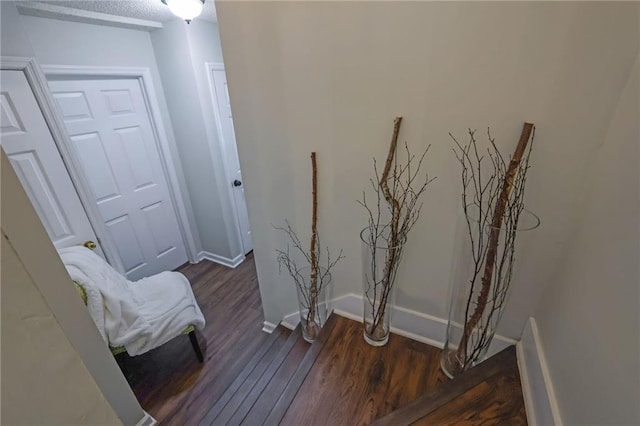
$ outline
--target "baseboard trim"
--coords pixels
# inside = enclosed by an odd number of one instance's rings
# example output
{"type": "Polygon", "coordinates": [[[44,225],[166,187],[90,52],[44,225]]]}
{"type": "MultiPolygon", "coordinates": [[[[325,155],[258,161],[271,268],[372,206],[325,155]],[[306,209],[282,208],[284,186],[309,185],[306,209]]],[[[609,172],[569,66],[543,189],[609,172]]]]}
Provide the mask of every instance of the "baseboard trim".
{"type": "Polygon", "coordinates": [[[145,411],[144,412],[144,417],[135,425],[138,426],[153,426],[157,425],[157,420],[150,415],[150,414],[145,411]]]}
{"type": "MultiPolygon", "coordinates": [[[[396,306],[393,314],[391,332],[409,338],[416,341],[443,349],[446,336],[447,320],[401,307],[396,306]]],[[[336,314],[362,323],[363,307],[363,297],[355,294],[348,294],[336,298],[328,302],[336,314]]],[[[515,345],[517,341],[504,336],[496,335],[489,349],[488,355],[492,355],[511,345],[515,345]]],[[[294,329],[299,321],[299,312],[294,312],[284,317],[281,324],[290,329],[294,329]]]]}
{"type": "Polygon", "coordinates": [[[516,346],[518,363],[528,423],[532,425],[548,425],[563,426],[543,347],[540,339],[536,322],[531,316],[524,327],[522,338],[516,346]]]}
{"type": "Polygon", "coordinates": [[[284,317],[280,324],[284,327],[293,330],[296,328],[299,322],[299,312],[295,312],[284,317]]]}
{"type": "Polygon", "coordinates": [[[272,334],[275,329],[276,329],[278,325],[267,321],[264,321],[262,331],[269,334],[272,334]]]}
{"type": "Polygon", "coordinates": [[[222,265],[227,267],[234,268],[238,266],[244,261],[245,257],[243,254],[239,254],[239,255],[232,259],[212,253],[205,251],[200,251],[197,256],[197,262],[204,260],[208,260],[222,265]]]}

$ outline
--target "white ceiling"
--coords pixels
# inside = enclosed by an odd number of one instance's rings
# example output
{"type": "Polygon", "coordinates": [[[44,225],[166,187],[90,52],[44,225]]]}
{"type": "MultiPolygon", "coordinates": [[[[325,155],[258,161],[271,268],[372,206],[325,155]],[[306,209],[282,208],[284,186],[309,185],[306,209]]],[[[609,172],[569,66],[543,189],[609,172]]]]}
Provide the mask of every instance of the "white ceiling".
{"type": "MultiPolygon", "coordinates": [[[[44,1],[22,0],[21,3],[42,3],[95,12],[119,16],[161,22],[175,19],[179,19],[169,11],[168,7],[159,0],[48,0],[44,1]]],[[[201,19],[216,23],[216,17],[214,0],[205,0],[204,12],[197,19],[201,19]]]]}

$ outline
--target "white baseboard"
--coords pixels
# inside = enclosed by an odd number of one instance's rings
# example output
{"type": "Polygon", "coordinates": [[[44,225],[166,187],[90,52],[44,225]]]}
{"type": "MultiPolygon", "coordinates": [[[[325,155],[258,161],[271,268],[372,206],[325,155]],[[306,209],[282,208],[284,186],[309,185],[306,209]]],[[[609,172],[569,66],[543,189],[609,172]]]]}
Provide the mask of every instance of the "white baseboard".
{"type": "Polygon", "coordinates": [[[244,254],[240,254],[232,259],[212,253],[205,251],[200,251],[197,256],[197,262],[204,260],[208,260],[231,268],[235,268],[243,262],[245,258],[244,254]]]}
{"type": "Polygon", "coordinates": [[[264,321],[262,331],[267,333],[271,335],[278,325],[267,321],[264,321]]]}
{"type": "Polygon", "coordinates": [[[157,425],[157,420],[150,415],[150,414],[145,411],[144,412],[144,417],[135,425],[138,426],[153,426],[157,425]]]}
{"type": "Polygon", "coordinates": [[[521,339],[517,345],[517,355],[528,424],[533,425],[549,425],[562,426],[562,421],[541,341],[539,335],[535,319],[530,317],[525,326],[521,339]]]}
{"type": "MultiPolygon", "coordinates": [[[[447,320],[396,306],[392,316],[391,332],[439,348],[443,348],[446,337],[447,320]]],[[[354,294],[348,294],[331,300],[330,306],[336,314],[362,323],[363,307],[363,301],[362,296],[354,294]]],[[[489,349],[489,356],[496,353],[509,346],[517,344],[515,340],[496,334],[489,349]]],[[[295,312],[284,316],[281,325],[294,330],[299,321],[299,313],[295,312]]]]}
{"type": "Polygon", "coordinates": [[[291,330],[295,329],[299,322],[299,312],[294,312],[294,313],[286,315],[283,319],[280,324],[285,327],[291,330]]]}

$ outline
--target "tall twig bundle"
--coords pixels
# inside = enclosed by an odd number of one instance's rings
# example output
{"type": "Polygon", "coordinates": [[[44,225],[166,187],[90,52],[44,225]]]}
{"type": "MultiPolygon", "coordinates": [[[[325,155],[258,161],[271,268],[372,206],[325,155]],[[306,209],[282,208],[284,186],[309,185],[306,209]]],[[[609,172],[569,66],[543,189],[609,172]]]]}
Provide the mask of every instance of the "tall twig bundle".
{"type": "Polygon", "coordinates": [[[488,138],[491,146],[487,150],[490,164],[483,163],[485,156],[480,154],[475,136],[475,131],[469,129],[469,141],[465,145],[461,144],[450,134],[456,146],[454,152],[462,167],[462,203],[472,250],[473,272],[469,280],[468,296],[464,316],[464,329],[456,355],[461,371],[472,365],[489,345],[492,331],[498,320],[507,297],[514,261],[516,232],[520,215],[524,207],[523,199],[530,154],[533,145],[534,127],[532,123],[525,123],[515,152],[507,165],[488,130],[488,138]]]}
{"type": "Polygon", "coordinates": [[[389,298],[394,284],[398,266],[401,260],[403,247],[409,232],[418,220],[422,206],[418,200],[432,180],[425,174],[424,180],[417,181],[422,164],[430,145],[417,160],[410,152],[408,146],[405,142],[406,160],[404,164],[399,164],[396,154],[402,117],[395,117],[391,141],[382,175],[378,174],[377,164],[374,157],[374,166],[375,180],[370,180],[375,196],[375,204],[370,206],[364,191],[362,201],[357,201],[368,211],[368,232],[364,232],[363,235],[372,252],[372,263],[370,270],[365,273],[368,288],[365,292],[365,297],[372,308],[373,318],[367,333],[376,338],[382,338],[385,332],[383,320],[387,313],[389,298]],[[382,275],[377,274],[376,251],[386,249],[384,265],[382,275]],[[388,209],[388,216],[382,209],[382,200],[386,201],[388,209]]]}
{"type": "Polygon", "coordinates": [[[341,249],[337,258],[332,260],[329,248],[326,248],[326,267],[320,267],[321,259],[321,254],[319,238],[317,229],[318,213],[318,192],[316,152],[311,152],[312,166],[312,214],[311,235],[309,247],[309,251],[305,250],[297,235],[288,222],[285,219],[286,227],[275,227],[288,235],[290,242],[287,246],[286,251],[277,250],[277,259],[281,268],[284,267],[292,277],[303,298],[301,308],[307,311],[306,318],[306,335],[314,339],[322,324],[316,324],[316,317],[319,296],[330,280],[330,272],[343,257],[341,249]],[[305,285],[305,279],[291,253],[291,246],[303,257],[310,267],[309,285],[305,285]]]}

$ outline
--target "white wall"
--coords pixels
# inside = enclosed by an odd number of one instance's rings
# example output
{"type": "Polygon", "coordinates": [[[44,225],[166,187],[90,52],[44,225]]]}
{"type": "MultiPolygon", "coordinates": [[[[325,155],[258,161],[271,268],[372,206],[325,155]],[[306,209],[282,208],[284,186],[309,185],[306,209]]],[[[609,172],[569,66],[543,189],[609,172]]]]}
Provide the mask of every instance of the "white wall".
{"type": "Polygon", "coordinates": [[[31,57],[35,54],[27,36],[20,16],[13,2],[4,1],[0,3],[0,17],[1,21],[0,30],[0,54],[6,56],[24,56],[31,57]]]}
{"type": "Polygon", "coordinates": [[[638,267],[640,258],[639,237],[640,198],[639,194],[640,88],[640,61],[639,57],[621,96],[607,132],[598,145],[594,164],[579,191],[581,196],[579,221],[570,244],[562,257],[559,268],[536,308],[535,315],[554,387],[561,415],[565,424],[640,424],[640,378],[639,287],[640,279],[638,267]]]}
{"type": "Polygon", "coordinates": [[[463,138],[467,127],[478,128],[481,134],[488,125],[505,153],[513,151],[524,120],[536,123],[538,132],[528,181],[527,206],[542,218],[542,226],[529,241],[522,241],[513,295],[499,332],[517,338],[563,254],[576,219],[577,194],[602,138],[635,58],[638,36],[637,4],[604,3],[448,2],[219,2],[217,9],[255,248],[255,254],[266,321],[274,322],[295,309],[295,295],[289,277],[279,275],[274,250],[283,247],[285,239],[270,226],[289,219],[304,239],[309,235],[310,211],[309,152],[318,151],[320,191],[320,230],[324,243],[344,248],[347,258],[334,273],[335,295],[361,291],[359,230],[365,225],[366,215],[355,203],[372,175],[371,157],[385,158],[394,115],[405,116],[401,138],[408,141],[416,152],[433,143],[426,169],[438,178],[426,195],[424,211],[410,239],[398,284],[398,305],[445,318],[453,238],[460,190],[459,171],[451,150],[449,131],[463,138]]]}
{"type": "Polygon", "coordinates": [[[212,103],[205,66],[205,62],[223,62],[216,25],[208,22],[195,20],[189,26],[181,20],[173,20],[164,23],[164,27],[150,33],[159,67],[180,154],[193,205],[194,215],[201,238],[201,249],[206,252],[231,259],[240,253],[239,242],[233,224],[228,196],[224,185],[228,183],[224,174],[212,107],[212,103]]]}
{"type": "Polygon", "coordinates": [[[2,411],[1,420],[3,424],[122,424],[106,400],[70,343],[12,247],[2,234],[2,411]]]}
{"type": "MultiPolygon", "coordinates": [[[[157,95],[160,112],[172,155],[176,160],[179,158],[173,130],[149,32],[81,23],[29,16],[16,16],[24,25],[34,52],[33,55],[41,65],[64,65],[118,67],[144,67],[150,70],[152,83],[157,95]]],[[[189,222],[197,247],[199,247],[198,235],[182,165],[179,161],[174,161],[177,176],[189,222]]],[[[15,39],[20,38],[13,34],[8,37],[15,39]]]]}
{"type": "Polygon", "coordinates": [[[220,43],[218,25],[202,20],[195,20],[190,24],[185,26],[187,34],[196,83],[206,131],[212,158],[212,165],[216,176],[217,190],[217,197],[224,222],[224,228],[219,223],[218,227],[224,229],[228,246],[229,257],[233,258],[242,253],[241,241],[235,226],[233,204],[229,190],[231,183],[229,177],[225,172],[225,161],[214,118],[213,99],[209,82],[207,63],[223,63],[222,49],[220,43]]]}
{"type": "Polygon", "coordinates": [[[2,424],[40,424],[44,423],[75,424],[84,422],[137,424],[146,416],[139,404],[73,286],[68,274],[3,150],[1,168],[2,232],[2,369],[2,424]]]}

